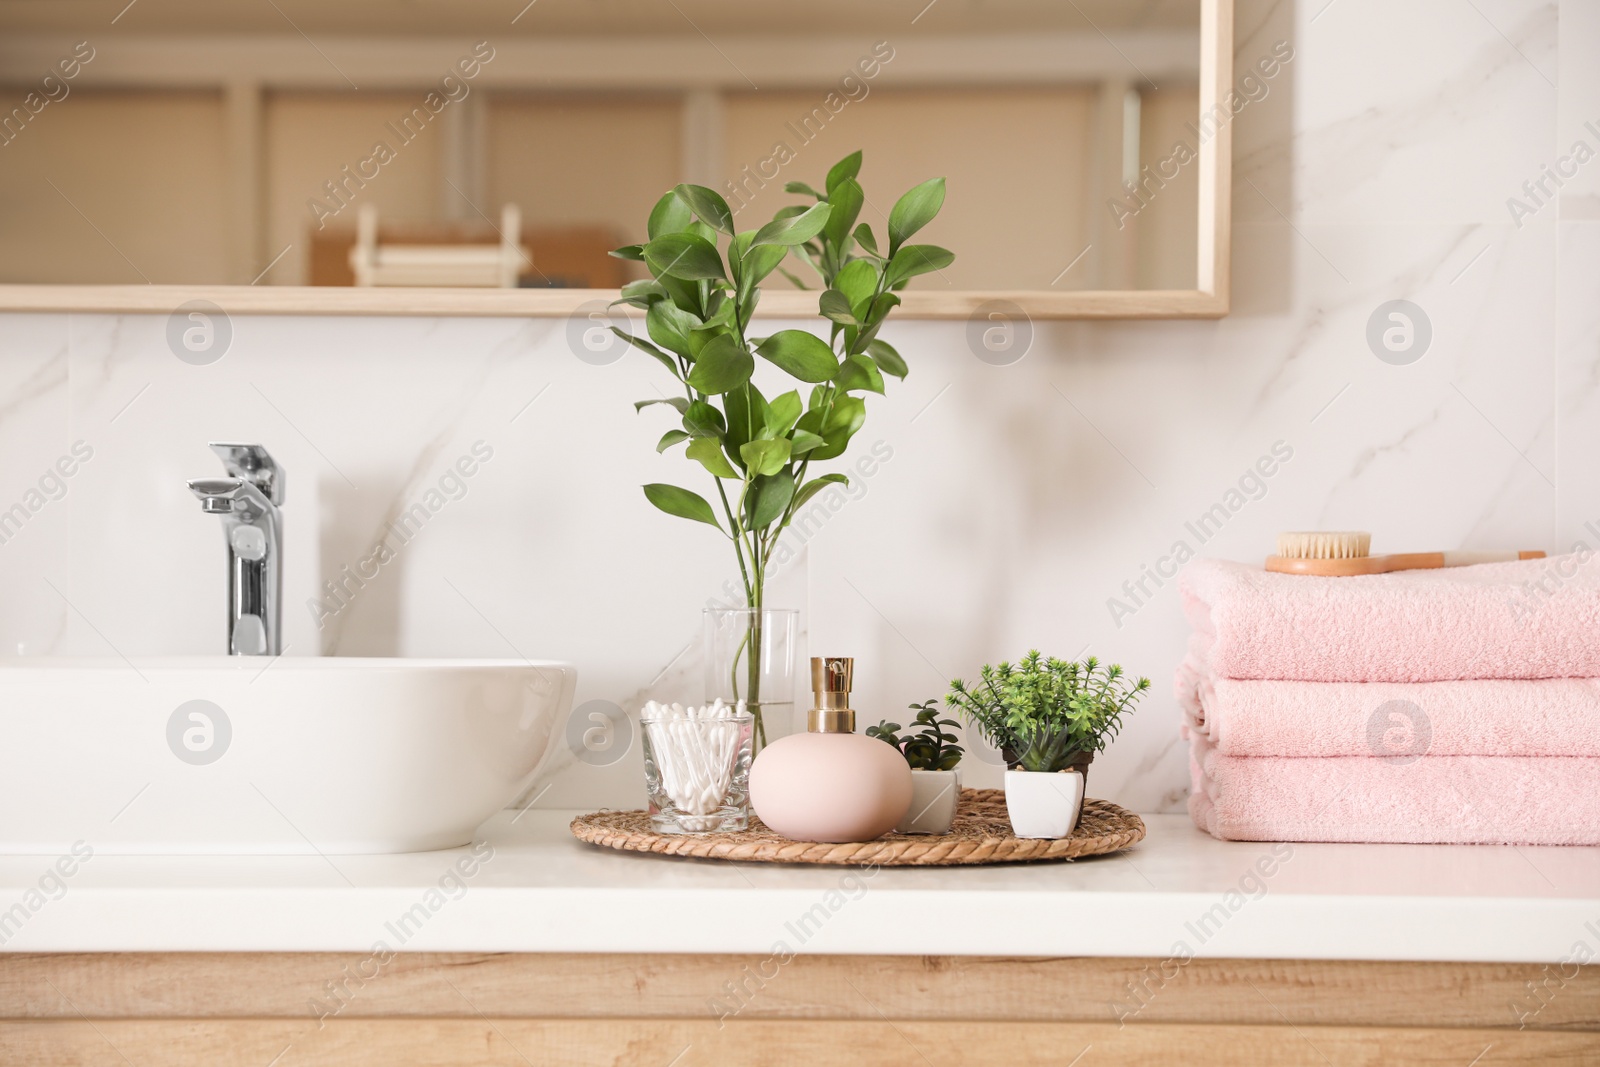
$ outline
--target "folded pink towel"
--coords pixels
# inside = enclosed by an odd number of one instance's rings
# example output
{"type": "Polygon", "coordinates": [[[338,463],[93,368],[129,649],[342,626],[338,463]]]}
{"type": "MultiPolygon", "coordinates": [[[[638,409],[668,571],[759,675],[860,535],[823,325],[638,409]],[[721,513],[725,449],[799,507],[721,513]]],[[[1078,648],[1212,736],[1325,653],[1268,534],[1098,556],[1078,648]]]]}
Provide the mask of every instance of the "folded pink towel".
{"type": "Polygon", "coordinates": [[[1198,558],[1185,568],[1180,583],[1185,611],[1197,633],[1192,646],[1209,672],[1219,677],[1337,682],[1423,682],[1461,679],[1600,678],[1600,554],[1586,552],[1536,560],[1344,578],[1311,577],[1267,572],[1260,567],[1198,558]]]}
{"type": "Polygon", "coordinates": [[[1306,759],[1228,756],[1217,753],[1202,736],[1186,730],[1191,739],[1191,816],[1198,827],[1224,840],[1600,845],[1600,759],[1570,757],[1429,756],[1405,762],[1368,757],[1306,759]]]}
{"type": "Polygon", "coordinates": [[[1176,695],[1186,723],[1223,756],[1340,757],[1469,756],[1600,756],[1600,679],[1482,680],[1408,683],[1316,682],[1230,679],[1209,674],[1191,654],[1177,671],[1176,695]]]}

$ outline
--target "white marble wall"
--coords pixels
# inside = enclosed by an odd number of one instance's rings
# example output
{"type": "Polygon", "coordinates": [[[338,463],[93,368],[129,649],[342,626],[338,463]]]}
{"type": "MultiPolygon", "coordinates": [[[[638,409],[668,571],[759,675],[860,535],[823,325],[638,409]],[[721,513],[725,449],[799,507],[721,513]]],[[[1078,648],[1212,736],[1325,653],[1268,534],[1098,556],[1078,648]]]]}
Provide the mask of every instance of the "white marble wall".
{"type": "MultiPolygon", "coordinates": [[[[1522,186],[1600,124],[1600,10],[1590,0],[1314,0],[1243,3],[1235,39],[1242,64],[1289,40],[1296,58],[1236,123],[1234,313],[1220,322],[1038,323],[1031,352],[1005,368],[975,359],[962,324],[899,322],[886,332],[913,364],[911,379],[875,402],[859,443],[893,451],[782,577],[782,599],[805,610],[812,649],[858,656],[859,707],[871,720],[943,690],[948,678],[1036,646],[1066,657],[1091,652],[1157,681],[1123,738],[1095,768],[1093,792],[1144,811],[1179,810],[1187,781],[1169,683],[1185,634],[1170,580],[1136,605],[1121,589],[1190,535],[1183,524],[1221,499],[1275,442],[1293,455],[1200,551],[1246,561],[1267,554],[1279,529],[1368,527],[1382,550],[1568,546],[1600,504],[1600,159],[1518,226],[1506,205],[1522,186]],[[1399,297],[1422,306],[1433,326],[1429,351],[1405,367],[1378,361],[1364,337],[1374,308],[1399,297]],[[1138,609],[1113,618],[1111,597],[1138,609]]],[[[654,395],[658,371],[643,357],[595,367],[574,357],[564,321],[238,318],[227,357],[200,368],[173,358],[161,316],[32,315],[0,319],[0,510],[23,498],[45,469],[81,438],[95,454],[0,552],[0,649],[90,656],[209,652],[219,646],[224,566],[215,522],[200,514],[183,480],[216,473],[207,439],[262,440],[288,466],[289,654],[563,657],[581,667],[579,701],[698,695],[692,652],[700,608],[731,575],[724,547],[709,531],[654,513],[635,486],[682,476],[682,460],[652,453],[660,425],[629,402],[654,395]],[[494,455],[350,607],[319,632],[304,604],[325,577],[362,558],[400,502],[416,500],[479,440],[494,455]]],[[[541,807],[632,803],[638,800],[638,752],[608,767],[585,765],[561,750],[541,807]]],[[[988,785],[995,768],[974,762],[970,778],[988,785]]]]}

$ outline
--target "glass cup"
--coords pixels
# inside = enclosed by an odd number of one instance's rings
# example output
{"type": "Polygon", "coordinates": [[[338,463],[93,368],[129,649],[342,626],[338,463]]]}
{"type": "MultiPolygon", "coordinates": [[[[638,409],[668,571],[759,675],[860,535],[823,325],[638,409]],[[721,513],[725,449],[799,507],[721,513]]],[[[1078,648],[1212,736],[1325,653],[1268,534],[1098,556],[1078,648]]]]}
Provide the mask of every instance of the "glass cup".
{"type": "Polygon", "coordinates": [[[748,776],[753,754],[755,716],[747,714],[699,718],[681,714],[641,717],[644,761],[652,829],[662,833],[698,834],[745,830],[749,826],[748,776]]]}

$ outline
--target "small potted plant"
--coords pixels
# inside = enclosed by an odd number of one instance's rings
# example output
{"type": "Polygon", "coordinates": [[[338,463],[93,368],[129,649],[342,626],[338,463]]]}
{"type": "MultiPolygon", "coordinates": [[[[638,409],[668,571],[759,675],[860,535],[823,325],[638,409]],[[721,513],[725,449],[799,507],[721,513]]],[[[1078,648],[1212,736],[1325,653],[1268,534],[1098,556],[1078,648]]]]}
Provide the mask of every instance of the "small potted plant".
{"type": "Polygon", "coordinates": [[[1080,663],[1045,658],[1035,649],[1016,664],[984,665],[979,683],[969,689],[960,678],[953,681],[946,702],[977,728],[1006,758],[1005,790],[1009,819],[1018,838],[1059,838],[1071,835],[1081,812],[1088,763],[1119,733],[1123,717],[1150,686],[1149,678],[1128,679],[1119,665],[1104,667],[1092,656],[1080,663]]]}
{"type": "Polygon", "coordinates": [[[949,832],[956,813],[960,790],[959,772],[956,768],[964,753],[956,735],[945,730],[959,725],[955,720],[939,718],[932,698],[920,704],[908,705],[916,715],[908,731],[902,735],[900,724],[886,721],[867,729],[866,734],[884,741],[899,750],[911,768],[913,783],[913,800],[907,815],[896,827],[897,832],[907,834],[943,834],[949,832]]]}

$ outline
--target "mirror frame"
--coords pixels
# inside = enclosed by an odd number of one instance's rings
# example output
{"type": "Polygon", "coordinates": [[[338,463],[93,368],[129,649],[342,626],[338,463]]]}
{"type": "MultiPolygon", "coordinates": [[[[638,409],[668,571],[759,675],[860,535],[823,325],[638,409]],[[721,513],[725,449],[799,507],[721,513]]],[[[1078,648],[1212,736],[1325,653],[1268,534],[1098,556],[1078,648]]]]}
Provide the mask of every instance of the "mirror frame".
{"type": "MultiPolygon", "coordinates": [[[[170,313],[188,301],[208,300],[231,314],[362,315],[522,317],[566,317],[595,300],[613,300],[619,295],[615,289],[484,289],[213,285],[74,285],[0,284],[0,312],[170,313]]],[[[1221,318],[1230,312],[1231,210],[1231,120],[1219,123],[1215,135],[1198,146],[1199,206],[1196,288],[1189,290],[1025,290],[903,291],[897,319],[969,319],[990,301],[1006,301],[1036,319],[1100,319],[1221,318]]],[[[1199,105],[1201,114],[1224,113],[1233,75],[1233,0],[1201,0],[1199,105]]],[[[758,314],[768,318],[809,318],[816,314],[815,291],[765,290],[758,314]]]]}

